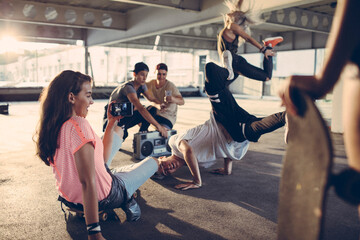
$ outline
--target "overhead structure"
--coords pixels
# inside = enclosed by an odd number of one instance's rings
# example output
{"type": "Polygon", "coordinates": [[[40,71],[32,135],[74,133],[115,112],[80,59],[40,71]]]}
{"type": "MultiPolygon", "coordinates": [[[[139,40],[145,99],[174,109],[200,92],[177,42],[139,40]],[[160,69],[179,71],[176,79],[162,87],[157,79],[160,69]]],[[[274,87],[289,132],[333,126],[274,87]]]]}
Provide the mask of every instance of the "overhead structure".
{"type": "MultiPolygon", "coordinates": [[[[37,0],[31,1],[9,0],[0,0],[0,35],[11,34],[22,40],[29,41],[52,42],[71,44],[75,44],[77,40],[83,40],[87,46],[99,45],[114,46],[129,46],[139,48],[144,48],[173,49],[198,49],[215,50],[217,33],[223,28],[222,14],[226,13],[227,9],[222,0],[99,0],[77,0],[73,1],[57,0],[37,0]]],[[[337,0],[257,0],[253,10],[260,11],[263,22],[253,27],[253,36],[258,40],[269,36],[280,35],[284,36],[285,41],[279,46],[279,50],[307,49],[324,47],[330,28],[337,0]]],[[[253,52],[258,50],[245,44],[240,51],[245,52],[253,52]]]]}

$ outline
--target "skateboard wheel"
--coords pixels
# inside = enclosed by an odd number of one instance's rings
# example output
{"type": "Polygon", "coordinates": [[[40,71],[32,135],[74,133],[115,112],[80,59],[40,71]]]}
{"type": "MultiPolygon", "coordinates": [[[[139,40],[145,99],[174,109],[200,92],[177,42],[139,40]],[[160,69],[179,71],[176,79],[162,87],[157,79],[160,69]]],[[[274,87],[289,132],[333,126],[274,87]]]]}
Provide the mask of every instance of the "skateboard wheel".
{"type": "Polygon", "coordinates": [[[108,219],[108,214],[104,212],[105,213],[101,213],[99,217],[101,221],[105,221],[104,222],[108,219]]]}

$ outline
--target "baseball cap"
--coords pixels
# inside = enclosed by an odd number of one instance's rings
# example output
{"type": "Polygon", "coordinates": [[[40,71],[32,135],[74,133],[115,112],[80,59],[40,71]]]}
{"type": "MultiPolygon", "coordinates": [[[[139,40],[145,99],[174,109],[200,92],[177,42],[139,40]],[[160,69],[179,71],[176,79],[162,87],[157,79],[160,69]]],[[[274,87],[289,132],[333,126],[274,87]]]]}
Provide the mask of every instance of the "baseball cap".
{"type": "Polygon", "coordinates": [[[141,71],[145,71],[144,70],[149,72],[149,69],[147,65],[143,62],[138,62],[137,64],[136,62],[133,72],[138,73],[141,71]]]}

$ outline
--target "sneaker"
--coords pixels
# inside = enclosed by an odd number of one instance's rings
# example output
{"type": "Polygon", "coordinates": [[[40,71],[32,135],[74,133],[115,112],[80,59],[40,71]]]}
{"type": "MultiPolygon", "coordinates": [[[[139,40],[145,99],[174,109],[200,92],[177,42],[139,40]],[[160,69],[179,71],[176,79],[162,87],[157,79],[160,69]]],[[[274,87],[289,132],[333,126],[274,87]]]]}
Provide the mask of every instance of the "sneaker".
{"type": "Polygon", "coordinates": [[[223,53],[223,60],[222,58],[223,62],[223,66],[228,70],[229,74],[228,78],[227,79],[227,80],[231,80],[234,79],[234,73],[232,67],[232,56],[230,51],[229,50],[225,50],[223,53]]]}
{"type": "Polygon", "coordinates": [[[279,36],[275,37],[272,37],[264,39],[263,42],[265,46],[272,47],[272,48],[276,46],[279,43],[283,41],[283,37],[279,36]]]}

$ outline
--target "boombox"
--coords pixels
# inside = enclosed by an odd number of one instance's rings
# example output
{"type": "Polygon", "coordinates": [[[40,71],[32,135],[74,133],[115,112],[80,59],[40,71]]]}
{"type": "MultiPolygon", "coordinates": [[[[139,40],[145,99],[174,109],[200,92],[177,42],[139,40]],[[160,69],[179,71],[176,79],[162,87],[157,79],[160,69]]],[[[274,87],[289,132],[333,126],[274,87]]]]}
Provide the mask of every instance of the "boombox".
{"type": "Polygon", "coordinates": [[[168,141],[171,136],[176,134],[178,132],[175,130],[169,130],[168,133],[168,137],[167,139],[162,137],[158,131],[155,131],[143,133],[138,133],[134,134],[133,144],[134,156],[137,159],[141,160],[149,156],[159,157],[160,156],[167,156],[171,155],[171,150],[168,144],[168,141]]]}

